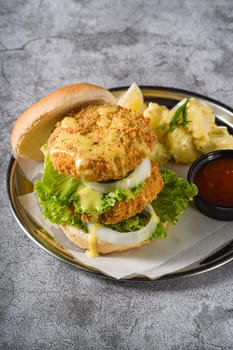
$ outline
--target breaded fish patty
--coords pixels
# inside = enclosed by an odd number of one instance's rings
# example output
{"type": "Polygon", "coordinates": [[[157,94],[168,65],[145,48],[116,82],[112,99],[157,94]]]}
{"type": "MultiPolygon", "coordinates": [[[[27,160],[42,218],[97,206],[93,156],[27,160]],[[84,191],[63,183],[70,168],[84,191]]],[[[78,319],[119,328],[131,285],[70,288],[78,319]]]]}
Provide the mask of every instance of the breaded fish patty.
{"type": "Polygon", "coordinates": [[[90,216],[86,214],[79,214],[74,212],[73,208],[71,208],[72,212],[86,222],[97,222],[103,224],[115,224],[122,221],[134,216],[139,213],[149,204],[156,199],[158,194],[161,190],[163,186],[163,178],[159,172],[159,168],[157,163],[153,163],[151,176],[146,179],[144,186],[135,198],[128,201],[121,201],[117,202],[115,206],[107,212],[99,216],[90,216]]]}
{"type": "Polygon", "coordinates": [[[144,158],[148,156],[156,142],[156,137],[151,129],[149,120],[138,113],[128,109],[115,105],[106,105],[91,105],[84,108],[77,113],[66,117],[58,124],[48,140],[47,147],[49,155],[55,170],[80,179],[85,182],[90,181],[97,182],[124,178],[128,173],[136,168],[144,158]]]}

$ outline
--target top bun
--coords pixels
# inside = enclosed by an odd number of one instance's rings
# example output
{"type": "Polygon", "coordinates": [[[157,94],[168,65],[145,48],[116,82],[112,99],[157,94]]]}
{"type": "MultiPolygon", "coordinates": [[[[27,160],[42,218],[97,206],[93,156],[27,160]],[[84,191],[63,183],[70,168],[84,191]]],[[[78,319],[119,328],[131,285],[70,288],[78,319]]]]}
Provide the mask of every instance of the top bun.
{"type": "Polygon", "coordinates": [[[11,136],[11,142],[13,154],[16,158],[21,157],[36,160],[43,160],[43,155],[40,149],[46,142],[56,123],[65,117],[68,113],[77,111],[85,105],[110,103],[115,104],[115,98],[109,91],[99,86],[94,85],[92,84],[82,83],[65,86],[49,94],[34,104],[21,114],[14,125],[11,136]]]}

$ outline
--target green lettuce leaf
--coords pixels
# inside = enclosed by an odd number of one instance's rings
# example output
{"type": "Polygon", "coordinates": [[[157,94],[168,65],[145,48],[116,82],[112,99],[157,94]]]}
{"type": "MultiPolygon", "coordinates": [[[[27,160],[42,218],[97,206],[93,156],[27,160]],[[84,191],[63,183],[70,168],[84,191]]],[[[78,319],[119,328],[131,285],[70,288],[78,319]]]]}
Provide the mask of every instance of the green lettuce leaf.
{"type": "Polygon", "coordinates": [[[105,225],[108,227],[119,232],[132,232],[140,229],[144,227],[148,222],[150,218],[150,214],[145,210],[144,209],[141,213],[134,216],[124,221],[118,222],[120,223],[109,225],[105,225]]]}
{"type": "Polygon", "coordinates": [[[161,170],[160,172],[163,178],[164,182],[164,186],[162,190],[158,195],[156,200],[151,203],[156,213],[159,217],[161,222],[167,222],[171,225],[175,225],[178,221],[179,217],[185,210],[189,204],[189,203],[197,193],[197,188],[195,184],[191,184],[183,178],[177,177],[176,173],[170,170],[161,170]]]}
{"type": "Polygon", "coordinates": [[[56,172],[53,167],[51,163],[47,154],[45,153],[44,171],[43,176],[41,181],[36,181],[34,185],[34,189],[37,194],[38,199],[43,211],[44,216],[49,219],[50,222],[58,224],[77,225],[86,231],[86,225],[82,223],[82,222],[78,216],[74,216],[69,208],[70,204],[71,204],[70,199],[71,195],[73,198],[78,195],[78,190],[82,185],[79,180],[74,179],[70,177],[65,176],[56,172]]]}
{"type": "Polygon", "coordinates": [[[101,204],[100,206],[95,208],[96,209],[84,209],[80,200],[78,196],[71,197],[71,200],[76,212],[81,213],[85,213],[91,215],[100,215],[105,212],[109,211],[111,208],[115,206],[116,202],[120,201],[124,201],[128,202],[130,199],[134,199],[137,195],[138,193],[144,185],[144,181],[143,183],[139,184],[136,188],[128,190],[124,190],[119,188],[111,192],[102,194],[101,199],[101,204]]]}
{"type": "Polygon", "coordinates": [[[37,193],[38,197],[44,201],[50,199],[56,198],[56,200],[62,204],[69,204],[78,197],[78,192],[83,186],[82,182],[79,180],[55,171],[47,153],[45,156],[43,177],[42,177],[41,181],[36,181],[34,187],[34,188],[37,193]]]}
{"type": "Polygon", "coordinates": [[[101,205],[95,208],[88,209],[84,209],[80,200],[79,191],[85,187],[85,186],[80,180],[57,172],[54,168],[45,147],[43,150],[45,156],[43,178],[35,182],[34,189],[37,194],[40,204],[43,209],[44,216],[49,219],[52,223],[63,224],[74,224],[81,223],[80,219],[74,216],[69,208],[73,207],[77,213],[85,213],[91,215],[99,215],[110,210],[119,201],[128,201],[135,198],[144,185],[144,182],[140,184],[135,188],[130,190],[117,189],[109,193],[103,194],[101,196],[101,205]]]}

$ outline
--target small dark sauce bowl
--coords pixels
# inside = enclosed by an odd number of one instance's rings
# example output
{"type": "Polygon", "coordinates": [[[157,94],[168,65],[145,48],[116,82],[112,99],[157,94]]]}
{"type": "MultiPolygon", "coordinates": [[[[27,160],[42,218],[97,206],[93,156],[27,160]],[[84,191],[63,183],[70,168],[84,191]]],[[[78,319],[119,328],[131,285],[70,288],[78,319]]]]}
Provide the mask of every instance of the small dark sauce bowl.
{"type": "MultiPolygon", "coordinates": [[[[198,195],[194,197],[194,201],[198,209],[204,214],[209,217],[213,218],[217,220],[228,221],[233,221],[233,207],[229,207],[216,205],[206,201],[198,195]]],[[[205,165],[211,161],[219,159],[233,159],[233,150],[220,150],[216,151],[213,151],[206,154],[197,159],[191,166],[187,174],[187,178],[190,183],[195,183],[195,177],[199,170],[205,165]]]]}

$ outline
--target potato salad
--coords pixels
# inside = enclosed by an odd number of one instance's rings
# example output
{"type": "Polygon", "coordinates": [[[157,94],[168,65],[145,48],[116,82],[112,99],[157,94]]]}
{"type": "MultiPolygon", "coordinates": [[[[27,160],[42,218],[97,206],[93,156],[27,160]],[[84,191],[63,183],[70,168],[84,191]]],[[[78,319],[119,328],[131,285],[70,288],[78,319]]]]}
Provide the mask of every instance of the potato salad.
{"type": "Polygon", "coordinates": [[[194,98],[186,98],[180,102],[170,110],[165,106],[150,102],[144,111],[144,117],[150,119],[152,128],[157,136],[158,141],[152,152],[152,160],[156,161],[161,165],[165,165],[168,161],[173,160],[177,163],[192,163],[201,155],[208,152],[221,149],[233,149],[233,136],[229,134],[226,127],[216,125],[215,120],[215,115],[210,107],[194,98]]]}

